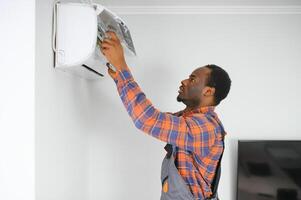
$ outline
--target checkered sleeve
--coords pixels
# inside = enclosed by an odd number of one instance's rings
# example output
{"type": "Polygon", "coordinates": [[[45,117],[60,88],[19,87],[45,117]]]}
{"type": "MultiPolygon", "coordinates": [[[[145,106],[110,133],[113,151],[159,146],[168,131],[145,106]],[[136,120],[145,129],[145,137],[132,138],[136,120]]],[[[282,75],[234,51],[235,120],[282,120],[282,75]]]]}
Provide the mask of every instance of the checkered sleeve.
{"type": "Polygon", "coordinates": [[[129,115],[132,119],[136,127],[146,133],[160,140],[177,146],[200,155],[208,153],[210,146],[212,146],[214,142],[214,131],[210,131],[210,124],[208,124],[203,120],[202,116],[187,117],[177,116],[165,112],[161,112],[152,105],[151,101],[147,98],[133,78],[132,73],[128,70],[121,71],[117,71],[115,76],[113,78],[117,86],[117,89],[121,99],[129,115]]]}

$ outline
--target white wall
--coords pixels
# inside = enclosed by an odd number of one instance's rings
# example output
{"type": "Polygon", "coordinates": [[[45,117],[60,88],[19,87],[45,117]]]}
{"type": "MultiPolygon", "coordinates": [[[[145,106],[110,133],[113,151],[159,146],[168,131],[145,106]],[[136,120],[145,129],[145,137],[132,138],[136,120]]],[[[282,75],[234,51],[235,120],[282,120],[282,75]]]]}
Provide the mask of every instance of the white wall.
{"type": "MultiPolygon", "coordinates": [[[[299,62],[300,64],[301,38],[300,15],[127,15],[123,17],[131,29],[138,57],[129,61],[134,76],[142,88],[158,109],[174,112],[184,107],[176,101],[177,91],[181,80],[186,78],[196,67],[211,63],[224,67],[229,73],[234,83],[228,98],[216,109],[228,132],[219,192],[221,197],[226,200],[235,199],[236,181],[236,153],[238,139],[299,139],[297,121],[301,111],[298,106],[301,98],[298,88],[301,84],[299,62]]],[[[51,0],[37,1],[36,30],[36,169],[37,200],[100,199],[143,199],[147,200],[160,199],[160,173],[161,161],[165,153],[163,143],[136,130],[122,105],[113,82],[108,76],[98,81],[87,81],[53,69],[53,60],[51,48],[51,0]]]]}
{"type": "Polygon", "coordinates": [[[35,119],[36,125],[35,129],[36,133],[36,198],[39,200],[80,200],[87,199],[87,188],[88,184],[87,167],[87,135],[88,131],[87,127],[87,123],[89,115],[90,88],[89,83],[69,74],[59,71],[54,70],[53,65],[53,55],[51,47],[52,15],[52,0],[44,0],[42,1],[36,1],[36,51],[35,92],[36,106],[35,119]]]}
{"type": "Polygon", "coordinates": [[[0,199],[11,200],[30,200],[34,198],[34,103],[34,15],[34,0],[28,0],[24,1],[20,0],[0,0],[0,24],[1,28],[0,35],[0,199]]]}

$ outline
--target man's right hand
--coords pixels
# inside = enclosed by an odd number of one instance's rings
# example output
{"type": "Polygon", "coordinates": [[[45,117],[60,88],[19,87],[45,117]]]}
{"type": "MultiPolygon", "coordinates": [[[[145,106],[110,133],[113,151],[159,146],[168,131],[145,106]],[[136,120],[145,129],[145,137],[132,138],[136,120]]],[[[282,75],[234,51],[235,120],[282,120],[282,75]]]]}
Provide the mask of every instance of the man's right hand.
{"type": "MultiPolygon", "coordinates": [[[[120,41],[117,36],[114,32],[106,32],[106,34],[110,37],[104,39],[103,42],[99,42],[100,49],[104,56],[105,56],[109,63],[113,65],[116,69],[117,70],[122,71],[120,70],[128,69],[128,67],[125,60],[123,48],[120,41]]],[[[110,75],[110,76],[114,76],[115,72],[113,70],[109,69],[108,71],[110,75]]]]}

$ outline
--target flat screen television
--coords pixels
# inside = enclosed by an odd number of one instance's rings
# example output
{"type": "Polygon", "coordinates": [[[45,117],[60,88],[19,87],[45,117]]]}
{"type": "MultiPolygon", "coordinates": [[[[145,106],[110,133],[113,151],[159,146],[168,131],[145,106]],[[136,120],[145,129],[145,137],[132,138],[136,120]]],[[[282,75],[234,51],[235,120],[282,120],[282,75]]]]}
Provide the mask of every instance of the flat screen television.
{"type": "Polygon", "coordinates": [[[250,141],[242,140],[238,142],[237,188],[237,200],[301,200],[301,141],[250,141]]]}

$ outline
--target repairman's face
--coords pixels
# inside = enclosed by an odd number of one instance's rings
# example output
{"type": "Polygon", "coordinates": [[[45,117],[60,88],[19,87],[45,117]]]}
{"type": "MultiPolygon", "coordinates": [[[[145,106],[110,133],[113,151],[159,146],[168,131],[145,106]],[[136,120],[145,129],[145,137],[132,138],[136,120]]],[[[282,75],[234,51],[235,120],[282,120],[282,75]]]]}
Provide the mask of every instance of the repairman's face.
{"type": "Polygon", "coordinates": [[[177,97],[177,101],[182,102],[187,106],[195,106],[199,105],[202,99],[203,94],[202,94],[207,82],[208,77],[210,74],[210,69],[205,67],[196,68],[198,69],[194,70],[188,78],[182,81],[181,80],[181,85],[179,89],[179,94],[177,97]]]}

